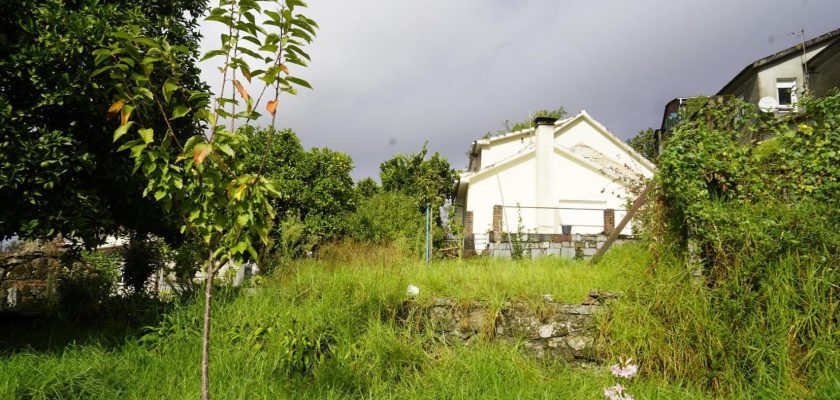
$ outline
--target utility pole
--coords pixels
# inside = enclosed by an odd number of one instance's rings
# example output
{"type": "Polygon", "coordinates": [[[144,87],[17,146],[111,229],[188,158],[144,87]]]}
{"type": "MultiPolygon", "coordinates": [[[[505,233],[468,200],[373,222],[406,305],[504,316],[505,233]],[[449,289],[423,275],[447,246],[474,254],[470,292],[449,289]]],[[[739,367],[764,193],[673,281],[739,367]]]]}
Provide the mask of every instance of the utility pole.
{"type": "Polygon", "coordinates": [[[803,79],[803,93],[807,93],[809,88],[809,78],[807,64],[807,53],[805,43],[805,33],[804,28],[801,28],[798,33],[800,37],[802,52],[802,57],[803,79]]]}

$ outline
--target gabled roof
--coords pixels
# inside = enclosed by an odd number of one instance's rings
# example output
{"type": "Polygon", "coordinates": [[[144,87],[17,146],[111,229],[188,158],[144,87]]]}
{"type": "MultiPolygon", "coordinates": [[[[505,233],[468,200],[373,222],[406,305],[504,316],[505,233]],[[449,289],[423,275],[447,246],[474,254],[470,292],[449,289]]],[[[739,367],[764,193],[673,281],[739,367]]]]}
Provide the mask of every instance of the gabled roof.
{"type": "MultiPolygon", "coordinates": [[[[555,152],[562,154],[591,169],[610,176],[613,180],[620,181],[628,180],[635,172],[593,148],[584,144],[580,143],[568,149],[562,146],[555,145],[555,152]]],[[[571,126],[576,122],[581,120],[586,121],[596,128],[603,135],[627,153],[636,161],[646,168],[652,171],[657,170],[655,166],[593,118],[584,109],[581,112],[571,117],[562,120],[558,120],[555,124],[555,134],[571,126]]],[[[462,183],[468,183],[476,176],[484,175],[493,170],[503,168],[535,153],[535,147],[532,143],[525,146],[515,153],[499,160],[492,164],[487,165],[476,171],[468,171],[460,175],[456,188],[462,183]]],[[[534,128],[513,132],[503,135],[499,140],[518,137],[528,133],[533,134],[534,128]]],[[[477,143],[482,142],[482,145],[490,145],[496,137],[474,141],[474,150],[477,143]]]]}
{"type": "MultiPolygon", "coordinates": [[[[583,144],[578,144],[569,149],[559,145],[554,146],[555,153],[559,154],[593,171],[607,176],[615,182],[628,183],[632,181],[634,172],[625,166],[618,164],[607,156],[590,147],[583,144]]],[[[524,160],[534,157],[536,153],[534,145],[529,145],[522,150],[485,167],[478,171],[462,173],[456,186],[470,183],[474,180],[483,178],[496,170],[500,170],[524,160]]]]}
{"type": "MultiPolygon", "coordinates": [[[[578,114],[563,119],[557,120],[554,124],[556,133],[570,126],[577,121],[582,119],[587,121],[603,134],[606,137],[620,148],[629,154],[633,159],[652,171],[656,170],[656,167],[648,160],[619,138],[604,126],[589,115],[585,110],[581,110],[578,114]]],[[[526,136],[534,135],[535,127],[521,130],[507,133],[485,139],[481,139],[474,141],[470,153],[467,171],[471,171],[472,164],[477,153],[477,148],[489,146],[496,142],[526,136]]]]}
{"type": "MultiPolygon", "coordinates": [[[[536,130],[533,126],[529,128],[523,129],[489,137],[489,138],[475,140],[472,144],[468,162],[467,171],[471,170],[472,165],[475,155],[477,155],[477,148],[481,147],[485,147],[497,142],[522,137],[532,136],[536,130]]],[[[555,122],[555,127],[565,122],[574,118],[574,116],[561,119],[555,122]]]]}
{"type": "Polygon", "coordinates": [[[583,119],[587,121],[599,131],[605,137],[621,149],[630,155],[632,159],[651,171],[656,171],[656,167],[652,163],[630,146],[619,138],[603,125],[592,117],[583,109],[581,112],[573,117],[563,121],[563,123],[556,127],[555,133],[568,127],[578,120],[583,119]]]}
{"type": "Polygon", "coordinates": [[[814,71],[818,70],[835,55],[840,51],[840,40],[836,40],[829,45],[808,61],[808,69],[814,71]]]}
{"type": "MultiPolygon", "coordinates": [[[[717,94],[722,95],[729,94],[729,91],[739,83],[744,80],[755,71],[763,67],[794,56],[799,56],[802,51],[802,45],[801,43],[771,55],[760,59],[748,65],[723,87],[717,94]]],[[[816,37],[809,40],[804,43],[806,49],[832,42],[840,37],[840,28],[816,37]]]]}

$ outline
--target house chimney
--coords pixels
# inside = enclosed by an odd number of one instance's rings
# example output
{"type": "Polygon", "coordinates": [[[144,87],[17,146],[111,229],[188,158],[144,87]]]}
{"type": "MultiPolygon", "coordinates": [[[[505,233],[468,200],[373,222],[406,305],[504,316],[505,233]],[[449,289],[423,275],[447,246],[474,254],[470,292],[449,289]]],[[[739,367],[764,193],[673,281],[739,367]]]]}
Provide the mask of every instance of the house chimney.
{"type": "MultiPolygon", "coordinates": [[[[552,156],[554,149],[554,124],[557,120],[556,118],[544,117],[538,117],[534,119],[535,131],[536,173],[536,189],[535,198],[537,207],[553,207],[554,189],[553,185],[555,181],[552,166],[552,156]]],[[[536,208],[536,223],[537,233],[544,234],[556,233],[557,222],[554,217],[554,210],[546,208],[536,208]]]]}

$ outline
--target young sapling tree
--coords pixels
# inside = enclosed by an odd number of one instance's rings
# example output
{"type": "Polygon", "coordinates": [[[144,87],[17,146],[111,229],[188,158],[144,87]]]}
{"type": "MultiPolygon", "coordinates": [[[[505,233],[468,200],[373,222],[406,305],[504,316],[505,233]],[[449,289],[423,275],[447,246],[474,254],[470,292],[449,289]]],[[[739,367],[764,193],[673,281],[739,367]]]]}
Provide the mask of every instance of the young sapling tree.
{"type": "Polygon", "coordinates": [[[243,263],[247,258],[258,259],[253,240],[268,241],[268,232],[275,213],[269,199],[280,194],[262,174],[263,167],[254,172],[246,168],[246,161],[257,156],[265,163],[266,154],[255,153],[243,128],[259,118],[262,101],[266,101],[264,108],[270,115],[272,129],[276,122],[276,110],[281,92],[296,94],[296,86],[311,88],[307,82],[291,74],[291,65],[305,66],[310,57],[302,49],[313,40],[317,23],[295,11],[307,6],[301,0],[219,0],[217,7],[212,8],[206,20],[222,24],[227,29],[221,36],[220,48],[207,52],[202,59],[220,59],[221,86],[215,99],[205,92],[182,87],[181,61],[190,57],[187,48],[169,45],[165,40],[144,34],[142,28],[131,26],[112,34],[115,40],[110,47],[96,51],[97,74],[109,73],[111,82],[120,94],[107,112],[119,118],[119,127],[115,130],[113,140],[120,143],[118,151],[129,151],[137,172],[148,180],[144,195],[151,196],[182,221],[181,232],[204,242],[208,249],[205,271],[205,295],[201,371],[201,399],[209,399],[209,371],[212,283],[218,268],[228,262],[243,263]],[[175,133],[179,123],[188,118],[205,129],[205,133],[195,135],[182,142],[175,133]],[[151,72],[162,68],[168,77],[164,82],[153,80],[151,72]],[[164,121],[165,132],[155,132],[150,121],[164,121]],[[252,87],[258,87],[256,99],[248,89],[252,87]]]}

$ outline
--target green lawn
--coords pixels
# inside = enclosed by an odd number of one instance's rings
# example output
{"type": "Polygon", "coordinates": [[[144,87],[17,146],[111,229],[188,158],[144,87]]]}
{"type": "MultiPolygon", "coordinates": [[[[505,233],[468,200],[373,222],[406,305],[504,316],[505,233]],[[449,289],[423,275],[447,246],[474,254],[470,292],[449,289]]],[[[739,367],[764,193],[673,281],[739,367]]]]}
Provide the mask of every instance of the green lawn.
{"type": "MultiPolygon", "coordinates": [[[[533,359],[514,346],[491,342],[445,346],[424,335],[411,334],[393,321],[409,282],[421,288],[420,302],[441,296],[467,300],[481,299],[493,303],[515,298],[527,301],[539,301],[548,292],[561,301],[580,302],[590,289],[625,290],[643,278],[648,255],[640,244],[615,248],[597,268],[577,261],[546,258],[536,261],[477,260],[436,262],[429,266],[384,252],[342,261],[302,261],[280,269],[253,290],[221,293],[217,296],[212,355],[212,391],[217,399],[382,398],[409,399],[464,399],[487,398],[518,399],[601,399],[603,388],[615,382],[605,369],[570,367],[564,363],[533,359]],[[328,347],[322,361],[303,366],[300,356],[317,354],[328,347]]],[[[7,350],[0,358],[0,399],[192,399],[198,396],[201,304],[194,303],[172,308],[145,336],[138,334],[119,340],[86,339],[83,344],[52,346],[37,343],[29,350],[21,328],[7,330],[7,350]]],[[[628,385],[637,399],[707,398],[702,392],[670,383],[641,378],[628,385]]],[[[75,329],[55,330],[55,343],[65,343],[75,329]]]]}

